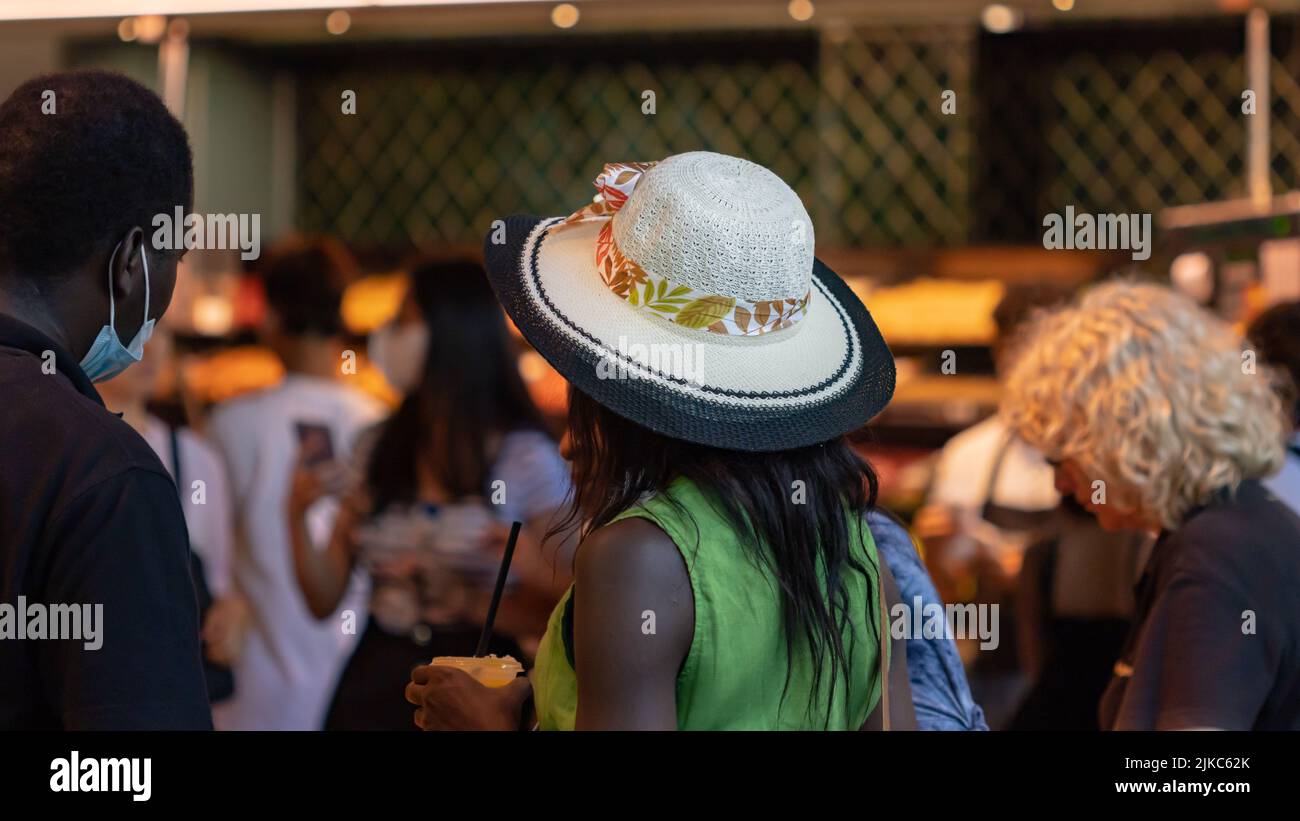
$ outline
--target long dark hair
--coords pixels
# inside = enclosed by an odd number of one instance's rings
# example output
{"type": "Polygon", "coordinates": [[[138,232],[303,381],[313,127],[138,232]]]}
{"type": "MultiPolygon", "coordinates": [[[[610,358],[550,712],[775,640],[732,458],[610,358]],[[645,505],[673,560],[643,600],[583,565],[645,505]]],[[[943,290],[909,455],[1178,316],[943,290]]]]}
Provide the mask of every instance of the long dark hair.
{"type": "Polygon", "coordinates": [[[424,322],[430,328],[428,348],[420,381],[383,425],[370,458],[366,476],[376,512],[390,504],[415,502],[418,490],[418,466],[424,462],[451,496],[460,497],[484,494],[495,453],[490,451],[493,438],[521,429],[544,430],[543,422],[522,381],[501,310],[479,263],[463,259],[422,258],[408,267],[413,294],[424,322]]]}
{"type": "MultiPolygon", "coordinates": [[[[850,511],[859,528],[876,499],[878,484],[871,466],[855,453],[843,437],[817,445],[774,453],[751,453],[714,448],[665,437],[611,412],[570,385],[568,428],[575,494],[566,522],[569,527],[581,521],[584,536],[636,504],[643,494],[661,492],[678,476],[691,480],[711,499],[758,561],[770,570],[779,584],[788,664],[783,697],[787,693],[796,654],[808,653],[813,663],[812,698],[829,682],[828,697],[832,703],[839,679],[851,690],[849,659],[853,650],[843,642],[850,619],[846,580],[852,572],[871,578],[868,569],[851,548],[850,511]],[[803,503],[792,503],[796,490],[803,489],[803,503]]],[[[867,584],[868,598],[875,613],[875,586],[867,584]]],[[[878,634],[875,618],[866,619],[873,633],[878,634]]]]}

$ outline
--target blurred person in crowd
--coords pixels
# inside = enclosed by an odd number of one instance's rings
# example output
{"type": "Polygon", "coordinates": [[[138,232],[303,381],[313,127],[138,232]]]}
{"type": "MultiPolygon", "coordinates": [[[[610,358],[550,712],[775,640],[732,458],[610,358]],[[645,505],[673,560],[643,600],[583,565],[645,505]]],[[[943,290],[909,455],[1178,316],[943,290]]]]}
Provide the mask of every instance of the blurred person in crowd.
{"type": "MultiPolygon", "coordinates": [[[[383,415],[382,405],[348,384],[341,367],[345,356],[340,308],[343,291],[354,269],[351,257],[338,241],[322,238],[291,239],[271,250],[259,267],[268,305],[260,338],[282,361],[287,375],[277,385],[221,403],[213,412],[207,430],[223,456],[231,482],[236,524],[235,583],[247,601],[253,618],[244,648],[233,664],[236,685],[235,696],[213,708],[218,729],[319,729],[338,674],[364,625],[355,622],[365,613],[364,578],[355,579],[331,618],[321,621],[311,613],[296,581],[285,514],[289,486],[303,442],[323,457],[351,449],[359,433],[383,415]]],[[[339,506],[333,499],[322,499],[307,515],[315,542],[326,540],[339,506]]]]}
{"type": "Polygon", "coordinates": [[[1135,621],[1101,705],[1101,725],[1112,729],[1300,729],[1300,596],[1300,518],[1259,481],[1281,468],[1289,422],[1269,380],[1243,368],[1243,340],[1227,324],[1164,286],[1112,281],[1088,291],[1075,304],[1039,321],[1009,375],[1003,411],[1010,426],[1053,461],[1058,489],[1092,512],[1107,530],[1134,529],[1160,533],[1138,586],[1135,621]]]}
{"type": "Polygon", "coordinates": [[[144,350],[145,354],[139,364],[98,385],[106,406],[140,434],[163,462],[176,484],[191,544],[191,567],[199,602],[201,630],[209,697],[213,704],[231,696],[234,686],[230,665],[240,652],[247,623],[247,609],[232,580],[234,553],[230,489],[220,454],[189,426],[172,426],[150,412],[147,404],[155,395],[160,378],[172,359],[173,339],[168,327],[159,325],[144,350]]]}
{"type": "Polygon", "coordinates": [[[1133,586],[1140,573],[1141,562],[1152,542],[1150,535],[1131,529],[1109,533],[1071,496],[1065,496],[1045,527],[1041,538],[1026,550],[1017,581],[1015,619],[1017,655],[1030,685],[1005,728],[1015,730],[1099,730],[1097,708],[1131,625],[1134,606],[1133,586]]]}
{"type": "Polygon", "coordinates": [[[404,399],[393,415],[360,438],[350,471],[339,462],[300,463],[289,498],[289,529],[298,581],[313,616],[326,619],[339,605],[355,567],[363,567],[371,577],[370,622],[341,677],[325,729],[415,729],[401,691],[412,667],[438,656],[473,653],[487,607],[482,594],[494,584],[511,521],[525,523],[512,563],[512,581],[496,621],[498,637],[488,649],[499,655],[523,655],[512,639],[533,640],[544,631],[548,614],[570,583],[571,551],[563,545],[544,558],[540,543],[569,492],[568,468],[529,397],[517,367],[502,313],[480,265],[471,261],[426,259],[410,266],[411,286],[396,319],[371,336],[370,355],[404,399]],[[354,481],[325,551],[314,550],[306,528],[305,513],[323,494],[341,492],[354,481]]]}
{"type": "Polygon", "coordinates": [[[522,335],[570,382],[568,436],[575,490],[569,522],[582,528],[573,584],[553,612],[533,670],[505,687],[490,689],[458,669],[432,665],[415,668],[406,694],[423,729],[731,729],[754,728],[859,729],[914,726],[903,640],[889,641],[887,602],[898,598],[864,520],[875,501],[876,477],[844,439],[886,405],[894,384],[894,362],[867,310],[835,274],[812,257],[812,225],[796,194],[769,170],[737,158],[695,151],[652,164],[608,164],[596,181],[601,197],[566,220],[516,216],[505,220],[502,245],[489,238],[484,247],[493,287],[522,335]],[[805,241],[791,243],[791,225],[805,241]],[[525,703],[532,695],[537,721],[525,703]]]}
{"type": "Polygon", "coordinates": [[[1294,510],[1300,513],[1300,301],[1278,304],[1261,314],[1250,326],[1247,335],[1256,348],[1261,363],[1276,369],[1281,383],[1279,387],[1285,404],[1291,411],[1292,430],[1283,467],[1277,474],[1264,480],[1265,486],[1294,510]]]}
{"type": "MultiPolygon", "coordinates": [[[[994,587],[1005,588],[1005,577],[1014,578],[1025,546],[1060,501],[1054,487],[1051,468],[1040,453],[1013,435],[995,413],[950,439],[939,454],[926,504],[915,516],[916,534],[927,542],[940,578],[950,580],[949,587],[965,587],[956,581],[970,576],[976,566],[984,567],[1003,580],[994,587]]],[[[1010,363],[1016,331],[1035,312],[1068,300],[1069,291],[1063,287],[1035,284],[1011,284],[994,310],[995,337],[991,348],[995,372],[1001,379],[1010,363]]]]}
{"type": "Polygon", "coordinates": [[[144,344],[171,301],[181,249],[152,248],[152,217],[192,206],[193,172],[187,134],[154,93],[124,76],[95,70],[40,76],[21,85],[0,107],[0,394],[5,402],[0,428],[0,606],[13,609],[0,627],[0,729],[206,729],[211,727],[185,521],[172,478],[143,438],[106,409],[94,386],[140,361],[144,344]],[[25,632],[30,615],[48,625],[39,608],[58,605],[82,617],[66,635],[42,636],[25,632]]]}
{"type": "MultiPolygon", "coordinates": [[[[996,650],[980,651],[972,666],[972,684],[999,729],[1097,729],[1096,708],[1130,623],[1140,553],[1149,539],[1137,532],[1108,534],[1071,497],[1062,498],[1055,488],[1053,468],[1041,454],[1011,431],[997,414],[952,437],[941,453],[927,506],[917,516],[917,531],[932,547],[934,562],[946,576],[978,579],[977,600],[998,603],[1002,640],[996,650]]],[[[1035,314],[1062,305],[1071,291],[1058,285],[1010,284],[993,314],[996,330],[992,351],[996,374],[1003,380],[1013,364],[1021,331],[1035,314]]]]}
{"type": "MultiPolygon", "coordinates": [[[[1096,729],[1096,706],[1129,623],[1136,563],[1143,539],[1140,534],[1106,535],[1090,516],[1056,492],[1052,468],[1038,451],[1015,435],[996,413],[953,437],[941,451],[927,504],[916,516],[916,530],[930,548],[931,565],[954,591],[976,582],[973,595],[978,602],[998,604],[1001,641],[996,649],[980,650],[971,666],[972,686],[996,728],[1037,729],[1096,729]]],[[[1065,303],[1071,291],[1059,285],[1010,284],[993,313],[996,331],[992,349],[995,372],[1002,380],[1013,363],[1020,331],[1034,314],[1065,303]]]]}

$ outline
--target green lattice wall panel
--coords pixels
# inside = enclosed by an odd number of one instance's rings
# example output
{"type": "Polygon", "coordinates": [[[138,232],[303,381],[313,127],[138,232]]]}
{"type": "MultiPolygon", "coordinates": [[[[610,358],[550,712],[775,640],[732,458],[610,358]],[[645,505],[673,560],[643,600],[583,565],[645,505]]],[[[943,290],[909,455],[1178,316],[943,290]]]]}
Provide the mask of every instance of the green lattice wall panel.
{"type": "Polygon", "coordinates": [[[493,218],[514,211],[554,214],[573,210],[591,197],[590,180],[605,161],[654,159],[685,150],[706,149],[745,156],[773,169],[793,186],[813,213],[820,245],[957,242],[966,239],[969,137],[964,118],[939,114],[942,90],[953,88],[966,105],[970,58],[967,37],[945,30],[840,30],[820,40],[816,35],[587,41],[579,49],[534,47],[526,53],[480,48],[460,51],[449,61],[418,54],[359,56],[343,64],[326,59],[301,73],[301,222],[306,228],[336,232],[357,243],[477,242],[493,218]],[[342,115],[339,95],[344,88],[357,92],[358,115],[342,115]],[[656,92],[656,114],[642,114],[642,93],[656,92]]]}
{"type": "Polygon", "coordinates": [[[1244,195],[1241,159],[1246,123],[1241,112],[1241,94],[1245,86],[1241,56],[1212,51],[1188,54],[1163,49],[1154,53],[1102,57],[1086,53],[1072,55],[1060,63],[1050,87],[1056,115],[1043,134],[1056,163],[1044,206],[1056,210],[1070,202],[1094,212],[1155,212],[1166,206],[1244,195]]]}
{"type": "MultiPolygon", "coordinates": [[[[972,209],[975,235],[982,238],[1031,241],[1041,236],[1041,216],[1069,205],[1092,212],[1156,212],[1169,206],[1245,196],[1246,117],[1242,111],[1242,92],[1247,88],[1241,24],[1227,19],[1203,23],[1041,32],[1006,38],[983,37],[980,42],[980,121],[972,209]]],[[[1275,192],[1300,188],[1300,90],[1294,16],[1273,20],[1272,113],[1272,182],[1275,192]]]]}
{"type": "Polygon", "coordinates": [[[1293,36],[1287,40],[1289,47],[1280,49],[1275,45],[1271,72],[1272,116],[1272,127],[1270,131],[1270,142],[1272,149],[1272,182],[1275,193],[1300,189],[1300,47],[1293,36]]]}
{"type": "Polygon", "coordinates": [[[593,43],[594,53],[537,54],[526,60],[431,63],[417,58],[350,64],[323,76],[307,76],[300,92],[302,137],[300,222],[311,229],[334,231],[358,243],[479,242],[492,219],[518,210],[550,215],[569,212],[591,200],[591,180],[605,161],[656,159],[680,151],[707,149],[746,156],[782,174],[810,204],[816,198],[811,160],[819,152],[812,124],[817,110],[816,40],[805,37],[758,44],[756,48],[710,57],[670,54],[653,61],[593,43]],[[358,114],[349,117],[340,112],[341,89],[357,92],[358,114]],[[644,90],[655,91],[655,114],[642,114],[644,90]]]}
{"type": "MultiPolygon", "coordinates": [[[[590,198],[590,180],[605,161],[654,159],[685,150],[709,149],[750,157],[788,179],[812,212],[821,246],[926,245],[989,241],[1038,241],[1043,214],[1068,206],[1102,212],[1157,211],[1166,206],[1242,195],[1245,127],[1240,108],[1244,79],[1241,26],[1220,20],[1198,23],[1060,28],[999,37],[977,35],[973,27],[829,28],[818,32],[484,42],[400,52],[333,52],[300,62],[300,222],[305,228],[334,232],[358,244],[476,243],[495,217],[512,212],[567,213],[590,198]],[[338,111],[341,89],[356,90],[360,112],[349,118],[338,111]],[[945,89],[956,93],[957,113],[945,116],[939,106],[945,89]],[[655,115],[641,114],[643,90],[657,93],[655,115]]],[[[1300,187],[1300,87],[1294,18],[1274,18],[1273,175],[1277,191],[1300,187]]]]}
{"type": "Polygon", "coordinates": [[[937,27],[922,29],[829,29],[823,37],[821,68],[822,109],[817,126],[819,144],[820,240],[832,245],[958,243],[968,238],[969,222],[971,71],[971,34],[970,29],[937,27]],[[952,90],[953,113],[943,114],[943,94],[952,90]]]}

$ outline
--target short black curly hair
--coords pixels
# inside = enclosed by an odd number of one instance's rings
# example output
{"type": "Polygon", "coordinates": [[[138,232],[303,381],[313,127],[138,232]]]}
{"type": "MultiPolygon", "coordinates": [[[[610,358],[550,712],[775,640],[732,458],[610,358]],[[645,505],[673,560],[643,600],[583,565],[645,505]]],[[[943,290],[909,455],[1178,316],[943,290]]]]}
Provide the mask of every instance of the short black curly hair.
{"type": "Polygon", "coordinates": [[[0,106],[0,272],[36,277],[52,277],[67,273],[97,253],[102,253],[131,227],[139,226],[151,237],[153,215],[192,208],[193,186],[192,154],[185,130],[154,92],[123,75],[97,69],[41,75],[22,84],[0,106]]]}

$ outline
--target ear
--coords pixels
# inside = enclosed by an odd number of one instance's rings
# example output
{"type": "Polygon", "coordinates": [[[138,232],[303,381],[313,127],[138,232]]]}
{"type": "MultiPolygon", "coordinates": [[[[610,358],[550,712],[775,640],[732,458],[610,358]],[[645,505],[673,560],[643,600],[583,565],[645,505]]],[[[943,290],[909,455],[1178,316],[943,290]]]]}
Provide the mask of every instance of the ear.
{"type": "Polygon", "coordinates": [[[142,283],[143,263],[141,256],[146,252],[144,234],[141,228],[133,227],[124,234],[110,260],[110,281],[115,299],[124,299],[130,295],[137,283],[142,283]]]}

